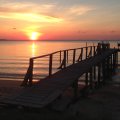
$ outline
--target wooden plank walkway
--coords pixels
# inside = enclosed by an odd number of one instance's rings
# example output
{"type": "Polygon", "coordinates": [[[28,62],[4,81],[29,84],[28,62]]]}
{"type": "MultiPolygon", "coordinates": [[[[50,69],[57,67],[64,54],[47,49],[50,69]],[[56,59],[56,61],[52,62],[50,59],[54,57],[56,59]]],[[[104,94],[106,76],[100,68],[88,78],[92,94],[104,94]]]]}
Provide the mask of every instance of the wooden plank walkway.
{"type": "Polygon", "coordinates": [[[30,87],[21,88],[21,89],[18,94],[17,94],[13,96],[3,96],[0,100],[1,103],[15,105],[19,105],[27,107],[40,108],[41,108],[47,105],[53,101],[58,97],[75,81],[82,75],[87,72],[94,66],[98,64],[105,59],[115,52],[117,51],[114,49],[109,49],[104,52],[100,54],[85,60],[79,62],[71,65],[67,67],[66,68],[59,71],[49,77],[44,79],[40,81],[34,85],[30,87]]]}

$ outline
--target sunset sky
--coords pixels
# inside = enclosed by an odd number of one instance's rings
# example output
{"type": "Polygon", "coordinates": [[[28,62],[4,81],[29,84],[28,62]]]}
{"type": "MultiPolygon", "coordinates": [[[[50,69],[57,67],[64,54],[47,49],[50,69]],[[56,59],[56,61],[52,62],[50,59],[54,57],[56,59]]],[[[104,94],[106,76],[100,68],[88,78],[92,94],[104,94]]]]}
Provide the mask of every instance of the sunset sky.
{"type": "Polygon", "coordinates": [[[120,0],[0,0],[0,28],[1,26],[0,33],[0,39],[21,40],[120,40],[120,12],[119,14],[120,8],[120,0]]]}

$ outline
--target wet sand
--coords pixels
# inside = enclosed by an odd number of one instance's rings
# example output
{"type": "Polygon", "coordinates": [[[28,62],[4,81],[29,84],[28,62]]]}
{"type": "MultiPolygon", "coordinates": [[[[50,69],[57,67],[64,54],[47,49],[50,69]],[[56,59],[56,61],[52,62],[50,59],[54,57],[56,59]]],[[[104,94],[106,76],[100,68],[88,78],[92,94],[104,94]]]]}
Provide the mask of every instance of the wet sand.
{"type": "MultiPolygon", "coordinates": [[[[86,97],[84,98],[80,98],[76,101],[68,106],[64,111],[60,112],[54,110],[48,107],[40,109],[25,108],[9,106],[1,106],[0,109],[0,120],[12,119],[13,120],[27,120],[25,119],[32,120],[74,120],[120,120],[120,85],[118,84],[113,84],[112,82],[100,88],[95,90],[86,97]]],[[[21,82],[13,81],[0,81],[0,93],[3,94],[11,94],[12,91],[17,92],[17,90],[20,86],[21,82]]]]}

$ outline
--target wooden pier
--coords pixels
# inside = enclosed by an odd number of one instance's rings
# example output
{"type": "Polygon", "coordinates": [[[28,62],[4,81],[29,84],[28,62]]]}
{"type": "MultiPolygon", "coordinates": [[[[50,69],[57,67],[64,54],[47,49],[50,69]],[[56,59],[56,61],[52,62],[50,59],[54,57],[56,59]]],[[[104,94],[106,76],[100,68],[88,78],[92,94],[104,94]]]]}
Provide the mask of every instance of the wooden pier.
{"type": "Polygon", "coordinates": [[[107,79],[111,77],[114,73],[118,63],[118,49],[112,48],[110,48],[110,44],[98,43],[98,45],[96,46],[88,46],[81,48],[72,49],[54,52],[54,53],[37,57],[30,58],[29,67],[25,76],[24,80],[21,85],[22,86],[23,86],[21,90],[17,95],[11,96],[4,96],[0,101],[2,103],[14,105],[19,105],[27,107],[40,108],[41,108],[47,105],[58,98],[58,97],[62,95],[65,90],[71,86],[73,87],[74,94],[73,97],[75,100],[79,94],[78,87],[78,81],[83,74],[85,75],[84,87],[83,88],[84,92],[83,92],[85,95],[85,91],[88,89],[92,90],[99,87],[100,86],[105,84],[107,79]],[[45,58],[43,57],[49,57],[49,64],[48,68],[49,72],[47,77],[35,83],[33,81],[35,80],[33,79],[34,71],[33,73],[34,67],[34,61],[37,59],[45,58]],[[60,63],[58,67],[59,71],[53,73],[53,57],[57,54],[58,54],[60,63]],[[68,62],[71,61],[71,64],[68,62]]]}

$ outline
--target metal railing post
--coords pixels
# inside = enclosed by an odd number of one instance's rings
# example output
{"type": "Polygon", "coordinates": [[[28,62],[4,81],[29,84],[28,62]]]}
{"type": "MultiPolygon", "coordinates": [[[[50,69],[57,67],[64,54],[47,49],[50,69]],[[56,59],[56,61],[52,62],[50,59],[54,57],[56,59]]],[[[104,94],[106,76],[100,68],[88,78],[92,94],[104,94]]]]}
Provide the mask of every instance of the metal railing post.
{"type": "Polygon", "coordinates": [[[75,48],[73,51],[73,64],[75,64],[75,60],[76,50],[75,48]]]}
{"type": "Polygon", "coordinates": [[[50,54],[49,59],[49,76],[53,75],[52,74],[52,62],[53,54],[50,54]]]}
{"type": "Polygon", "coordinates": [[[33,75],[33,59],[30,59],[30,73],[28,85],[32,85],[33,75]]]}

